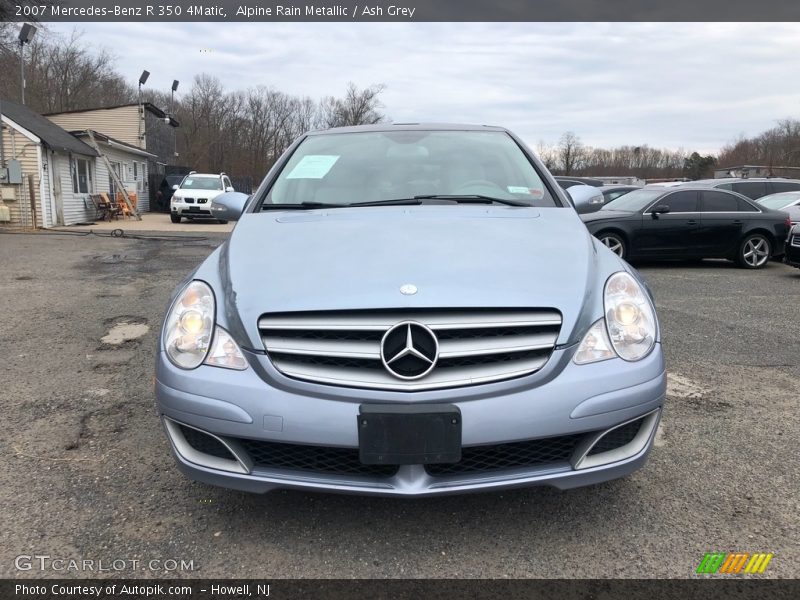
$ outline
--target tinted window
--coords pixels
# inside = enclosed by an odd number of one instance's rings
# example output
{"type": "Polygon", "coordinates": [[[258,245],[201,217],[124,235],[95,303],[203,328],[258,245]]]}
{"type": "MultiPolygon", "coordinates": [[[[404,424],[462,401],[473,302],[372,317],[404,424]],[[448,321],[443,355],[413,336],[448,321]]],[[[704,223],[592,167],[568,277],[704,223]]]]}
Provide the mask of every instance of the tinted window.
{"type": "Polygon", "coordinates": [[[627,193],[604,205],[601,210],[639,211],[646,207],[656,198],[664,194],[664,190],[660,188],[652,188],[650,189],[640,189],[627,193]]]}
{"type": "Polygon", "coordinates": [[[759,209],[748,202],[740,198],[737,198],[738,206],[738,210],[741,212],[759,212],[759,209]]]}
{"type": "Polygon", "coordinates": [[[774,181],[769,183],[772,189],[772,193],[777,193],[791,191],[795,191],[800,190],[800,183],[792,182],[784,182],[774,181]]]}
{"type": "Polygon", "coordinates": [[[716,191],[705,191],[702,196],[703,198],[703,204],[702,208],[703,212],[737,212],[739,209],[739,200],[733,195],[724,192],[716,191]]]}
{"type": "Polygon", "coordinates": [[[786,207],[796,204],[800,201],[800,192],[790,192],[788,193],[782,193],[761,198],[758,202],[761,205],[774,210],[780,210],[786,207]]]}
{"type": "Polygon", "coordinates": [[[764,182],[743,182],[739,183],[734,183],[732,186],[733,191],[740,193],[752,199],[757,199],[767,194],[766,183],[764,182]]]}
{"type": "Polygon", "coordinates": [[[671,213],[676,213],[697,212],[697,191],[682,191],[669,194],[655,203],[655,205],[665,205],[669,207],[671,213]]]}

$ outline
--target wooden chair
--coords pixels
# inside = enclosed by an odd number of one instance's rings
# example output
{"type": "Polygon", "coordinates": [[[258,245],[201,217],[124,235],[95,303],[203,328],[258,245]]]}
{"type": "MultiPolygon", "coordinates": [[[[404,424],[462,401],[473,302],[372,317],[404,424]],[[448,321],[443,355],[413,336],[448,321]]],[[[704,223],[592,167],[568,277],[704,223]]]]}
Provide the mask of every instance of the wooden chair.
{"type": "Polygon", "coordinates": [[[109,221],[118,215],[118,210],[116,206],[110,199],[106,193],[101,193],[99,194],[94,194],[90,195],[90,198],[95,207],[96,213],[96,218],[109,221]]]}

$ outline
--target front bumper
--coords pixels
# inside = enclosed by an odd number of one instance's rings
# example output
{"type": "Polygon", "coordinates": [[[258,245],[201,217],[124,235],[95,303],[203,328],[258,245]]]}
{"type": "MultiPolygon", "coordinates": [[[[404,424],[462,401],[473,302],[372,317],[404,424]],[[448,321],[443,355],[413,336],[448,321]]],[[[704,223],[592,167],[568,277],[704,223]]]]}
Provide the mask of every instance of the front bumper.
{"type": "Polygon", "coordinates": [[[202,218],[212,218],[211,209],[211,200],[203,199],[196,199],[191,203],[187,203],[180,199],[173,198],[170,203],[170,210],[172,214],[179,215],[183,217],[202,218]]]}
{"type": "Polygon", "coordinates": [[[156,395],[159,413],[163,418],[179,469],[193,480],[256,493],[285,488],[364,494],[406,496],[448,494],[545,484],[563,489],[593,484],[624,476],[643,466],[653,443],[666,390],[666,378],[660,343],[648,357],[635,364],[616,359],[579,367],[570,361],[574,348],[555,351],[544,369],[534,375],[496,384],[445,391],[403,394],[409,403],[454,402],[462,413],[462,446],[466,449],[570,437],[576,446],[555,460],[496,469],[435,474],[421,465],[403,465],[390,475],[342,474],[272,467],[252,461],[238,441],[257,440],[282,444],[358,450],[357,416],[361,402],[396,402],[397,394],[371,393],[368,401],[355,392],[351,398],[341,396],[341,387],[333,394],[328,386],[301,384],[277,373],[263,354],[248,354],[252,368],[242,372],[202,366],[192,371],[177,370],[161,352],[157,359],[156,395]],[[221,463],[194,454],[177,430],[182,426],[208,433],[229,444],[240,461],[221,463]],[[642,423],[635,438],[618,451],[586,457],[592,444],[605,432],[632,421],[642,423]]]}
{"type": "Polygon", "coordinates": [[[800,230],[794,231],[790,235],[785,247],[784,262],[789,265],[800,268],[800,230]]]}

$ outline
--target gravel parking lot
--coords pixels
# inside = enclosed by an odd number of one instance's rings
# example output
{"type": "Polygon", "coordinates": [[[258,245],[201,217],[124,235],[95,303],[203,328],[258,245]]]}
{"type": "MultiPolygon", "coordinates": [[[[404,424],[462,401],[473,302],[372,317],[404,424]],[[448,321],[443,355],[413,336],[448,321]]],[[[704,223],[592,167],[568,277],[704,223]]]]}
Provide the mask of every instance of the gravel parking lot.
{"type": "Polygon", "coordinates": [[[775,263],[758,272],[742,271],[723,261],[639,265],[657,297],[671,384],[663,424],[648,466],[631,477],[591,488],[561,492],[547,488],[419,500],[368,498],[287,492],[259,496],[209,487],[189,481],[178,473],[153,408],[152,377],[156,335],[169,293],[187,272],[224,240],[224,234],[205,234],[201,240],[151,240],[50,234],[0,235],[0,345],[2,349],[0,461],[0,577],[103,575],[15,569],[14,556],[40,554],[63,558],[141,561],[135,570],[107,573],[116,576],[265,577],[691,577],[706,551],[774,552],[766,577],[796,577],[800,566],[800,422],[798,412],[800,271],[775,263]],[[167,572],[163,566],[166,559],[193,561],[193,570],[167,572]]]}

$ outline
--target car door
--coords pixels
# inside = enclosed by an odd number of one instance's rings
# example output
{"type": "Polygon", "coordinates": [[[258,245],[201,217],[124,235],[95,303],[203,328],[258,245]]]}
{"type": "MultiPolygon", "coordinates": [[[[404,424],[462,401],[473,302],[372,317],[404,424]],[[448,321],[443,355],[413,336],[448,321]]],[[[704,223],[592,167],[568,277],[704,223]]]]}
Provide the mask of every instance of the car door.
{"type": "Polygon", "coordinates": [[[700,205],[701,217],[700,237],[702,241],[703,256],[710,257],[727,257],[735,251],[741,238],[745,222],[747,217],[746,213],[748,208],[753,211],[758,211],[744,200],[729,192],[722,190],[706,190],[701,193],[701,201],[700,205]]]}
{"type": "Polygon", "coordinates": [[[656,255],[662,257],[683,257],[695,255],[697,243],[697,234],[700,224],[700,216],[698,210],[698,192],[694,190],[680,190],[668,194],[655,201],[643,212],[642,229],[638,245],[638,251],[643,255],[656,255]],[[652,211],[655,207],[662,205],[669,207],[669,213],[655,215],[652,211]]]}

